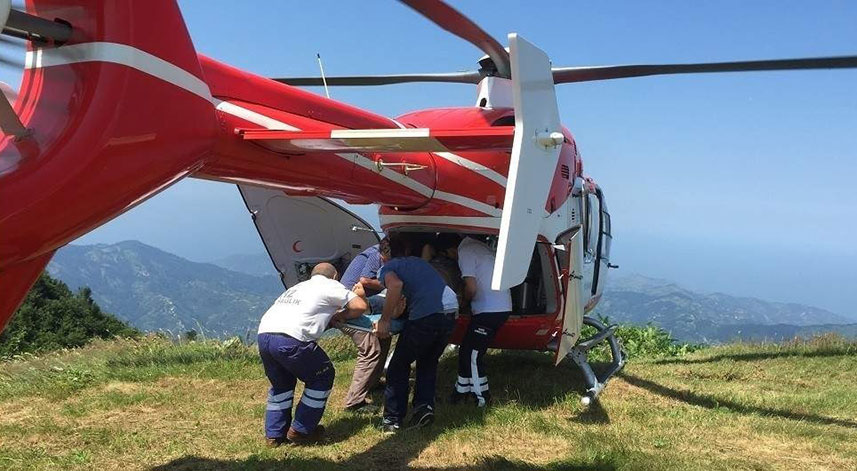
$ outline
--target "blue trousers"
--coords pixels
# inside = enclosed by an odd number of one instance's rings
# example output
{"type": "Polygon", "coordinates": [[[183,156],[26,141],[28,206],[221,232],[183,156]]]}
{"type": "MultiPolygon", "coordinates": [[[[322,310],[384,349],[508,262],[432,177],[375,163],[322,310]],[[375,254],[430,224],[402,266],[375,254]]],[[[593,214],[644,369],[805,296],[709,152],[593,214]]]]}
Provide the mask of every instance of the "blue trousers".
{"type": "Polygon", "coordinates": [[[335,373],[334,367],[324,350],[314,342],[303,342],[282,334],[261,333],[258,337],[259,351],[266,375],[272,385],[268,395],[265,417],[265,433],[267,438],[283,438],[290,426],[300,433],[309,434],[316,428],[322,416],[333,385],[335,373]],[[295,387],[297,378],[305,384],[304,392],[296,409],[294,420],[291,415],[295,387]]]}
{"type": "Polygon", "coordinates": [[[409,392],[409,380],[411,364],[416,362],[415,389],[413,403],[415,408],[425,405],[434,407],[438,362],[440,357],[448,343],[449,338],[454,326],[454,318],[452,314],[437,313],[419,319],[406,321],[404,328],[399,337],[392,357],[387,369],[384,414],[386,420],[401,423],[406,415],[409,392]]]}

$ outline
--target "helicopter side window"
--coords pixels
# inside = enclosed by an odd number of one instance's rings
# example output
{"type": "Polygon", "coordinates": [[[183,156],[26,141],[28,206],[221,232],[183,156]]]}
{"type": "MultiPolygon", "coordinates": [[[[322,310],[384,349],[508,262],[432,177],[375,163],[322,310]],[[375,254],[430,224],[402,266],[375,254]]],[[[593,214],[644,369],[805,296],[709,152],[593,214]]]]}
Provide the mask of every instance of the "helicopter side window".
{"type": "Polygon", "coordinates": [[[597,254],[598,237],[601,230],[601,207],[599,199],[595,193],[589,193],[586,199],[586,230],[584,234],[584,257],[586,262],[592,262],[597,254]]]}
{"type": "Polygon", "coordinates": [[[600,250],[600,256],[602,261],[606,262],[610,260],[610,249],[612,241],[611,222],[610,214],[606,210],[606,208],[601,211],[601,228],[602,240],[600,250]]]}

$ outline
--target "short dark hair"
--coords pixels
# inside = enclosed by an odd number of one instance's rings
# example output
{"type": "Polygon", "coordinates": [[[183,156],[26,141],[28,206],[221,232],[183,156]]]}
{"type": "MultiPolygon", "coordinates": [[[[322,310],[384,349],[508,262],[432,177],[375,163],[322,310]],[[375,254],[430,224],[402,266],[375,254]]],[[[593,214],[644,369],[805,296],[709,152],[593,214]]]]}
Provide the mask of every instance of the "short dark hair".
{"type": "Polygon", "coordinates": [[[462,240],[462,238],[459,234],[455,233],[447,232],[443,232],[438,234],[435,241],[435,247],[438,251],[442,251],[446,250],[450,248],[458,247],[462,240]]]}
{"type": "Polygon", "coordinates": [[[399,235],[391,235],[389,238],[389,242],[390,254],[391,258],[402,257],[407,255],[409,249],[409,245],[405,239],[405,238],[399,235]]]}

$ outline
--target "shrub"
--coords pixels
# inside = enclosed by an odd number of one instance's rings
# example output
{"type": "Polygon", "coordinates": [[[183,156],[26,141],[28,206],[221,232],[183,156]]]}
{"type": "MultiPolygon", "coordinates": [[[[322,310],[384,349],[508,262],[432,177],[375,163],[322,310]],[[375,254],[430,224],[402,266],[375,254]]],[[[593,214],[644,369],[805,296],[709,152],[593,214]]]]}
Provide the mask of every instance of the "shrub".
{"type": "MultiPolygon", "coordinates": [[[[644,326],[629,324],[619,324],[614,335],[620,340],[628,358],[680,356],[698,350],[700,346],[687,343],[681,343],[674,339],[668,331],[649,322],[644,326]]],[[[589,357],[596,361],[603,361],[609,359],[609,348],[604,344],[594,349],[589,357]]],[[[596,333],[595,329],[585,325],[581,332],[581,339],[587,339],[596,333]]],[[[609,318],[599,316],[599,320],[606,325],[610,324],[609,318]]]]}
{"type": "Polygon", "coordinates": [[[0,358],[9,357],[27,352],[39,352],[81,346],[94,338],[131,337],[139,336],[140,332],[112,315],[102,311],[92,298],[91,290],[83,288],[75,294],[62,282],[43,273],[36,282],[4,331],[0,335],[0,358]]]}

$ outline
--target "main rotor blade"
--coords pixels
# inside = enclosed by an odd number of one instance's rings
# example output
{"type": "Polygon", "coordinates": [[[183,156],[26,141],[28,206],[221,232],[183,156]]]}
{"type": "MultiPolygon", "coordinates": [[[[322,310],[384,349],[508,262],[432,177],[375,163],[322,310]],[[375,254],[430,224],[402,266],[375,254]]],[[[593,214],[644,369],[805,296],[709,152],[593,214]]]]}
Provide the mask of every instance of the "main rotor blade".
{"type": "Polygon", "coordinates": [[[495,64],[499,76],[510,79],[510,60],[509,55],[502,45],[468,18],[441,0],[399,0],[418,12],[445,30],[469,42],[487,54],[495,64]]]}
{"type": "MultiPolygon", "coordinates": [[[[326,77],[327,86],[369,86],[416,82],[438,82],[478,84],[482,76],[476,71],[468,71],[466,72],[423,74],[402,74],[388,75],[354,76],[326,77]]],[[[291,85],[300,86],[320,86],[324,84],[322,77],[295,77],[291,78],[273,78],[272,80],[291,85]]]]}
{"type": "Polygon", "coordinates": [[[646,76],[701,73],[790,70],[813,69],[857,68],[857,56],[839,56],[831,57],[767,60],[730,62],[680,64],[591,66],[577,67],[561,67],[552,69],[554,80],[556,84],[565,83],[595,81],[646,76]]]}

